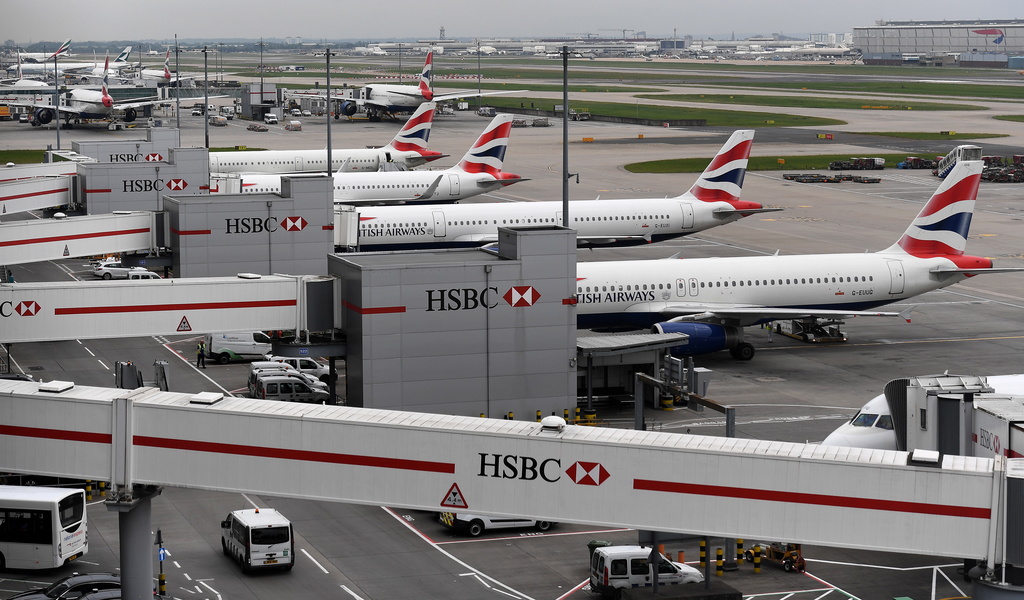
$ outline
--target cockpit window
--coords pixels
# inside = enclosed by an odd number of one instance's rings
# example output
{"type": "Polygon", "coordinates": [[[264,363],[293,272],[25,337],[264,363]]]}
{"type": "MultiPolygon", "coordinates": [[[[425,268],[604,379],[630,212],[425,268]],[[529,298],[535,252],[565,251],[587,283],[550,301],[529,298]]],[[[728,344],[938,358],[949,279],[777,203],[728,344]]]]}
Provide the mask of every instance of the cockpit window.
{"type": "Polygon", "coordinates": [[[891,415],[881,415],[875,425],[875,427],[887,430],[893,430],[894,428],[891,415]]]}
{"type": "Polygon", "coordinates": [[[878,414],[860,413],[851,422],[852,425],[858,427],[871,427],[875,422],[879,415],[878,414]]]}

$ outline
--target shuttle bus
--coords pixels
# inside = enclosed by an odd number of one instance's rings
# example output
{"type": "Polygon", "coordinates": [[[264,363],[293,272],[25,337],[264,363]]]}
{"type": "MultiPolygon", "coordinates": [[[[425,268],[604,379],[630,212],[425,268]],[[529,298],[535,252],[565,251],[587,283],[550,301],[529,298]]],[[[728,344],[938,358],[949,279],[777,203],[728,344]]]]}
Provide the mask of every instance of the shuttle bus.
{"type": "Polygon", "coordinates": [[[0,486],[0,569],[45,569],[59,567],[86,554],[87,550],[87,520],[84,490],[76,488],[57,488],[22,486],[0,486]]]}

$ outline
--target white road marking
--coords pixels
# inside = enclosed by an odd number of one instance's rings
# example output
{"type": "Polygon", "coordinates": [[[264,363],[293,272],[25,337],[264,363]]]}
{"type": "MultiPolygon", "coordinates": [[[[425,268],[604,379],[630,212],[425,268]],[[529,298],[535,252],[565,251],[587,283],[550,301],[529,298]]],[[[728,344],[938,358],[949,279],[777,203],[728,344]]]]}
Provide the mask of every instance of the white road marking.
{"type": "Polygon", "coordinates": [[[363,598],[358,595],[351,590],[345,585],[340,585],[341,589],[343,590],[357,600],[363,600],[363,598]]]}
{"type": "Polygon", "coordinates": [[[330,572],[325,568],[315,559],[304,549],[301,549],[301,552],[307,556],[312,562],[326,574],[330,572]]]}

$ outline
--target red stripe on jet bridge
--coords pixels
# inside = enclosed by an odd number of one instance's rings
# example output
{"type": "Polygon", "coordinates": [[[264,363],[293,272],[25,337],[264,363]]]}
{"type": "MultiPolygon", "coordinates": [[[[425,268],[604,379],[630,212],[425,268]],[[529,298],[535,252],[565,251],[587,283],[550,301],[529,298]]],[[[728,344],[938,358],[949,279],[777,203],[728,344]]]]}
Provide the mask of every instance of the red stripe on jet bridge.
{"type": "Polygon", "coordinates": [[[708,485],[636,479],[633,485],[634,489],[641,490],[731,498],[752,499],[800,504],[921,514],[986,519],[991,518],[991,509],[982,507],[957,506],[867,498],[857,498],[842,496],[708,485]]]}
{"type": "Polygon", "coordinates": [[[0,435],[46,439],[107,444],[112,443],[112,434],[63,430],[5,425],[0,425],[0,435]]]}
{"type": "Polygon", "coordinates": [[[83,192],[87,194],[92,193],[111,193],[113,189],[87,189],[83,192]]]}
{"type": "Polygon", "coordinates": [[[402,313],[406,312],[406,307],[402,306],[367,308],[357,306],[347,301],[342,301],[343,307],[363,315],[378,314],[387,314],[402,313]]]}
{"type": "Polygon", "coordinates": [[[280,448],[270,448],[263,446],[242,445],[135,435],[132,443],[137,446],[244,456],[248,456],[310,462],[394,469],[423,472],[455,474],[455,464],[451,463],[350,454],[280,448]]]}
{"type": "Polygon", "coordinates": [[[245,301],[227,302],[189,303],[147,305],[108,306],[86,307],[55,308],[54,315],[106,314],[119,313],[135,313],[192,310],[211,310],[245,308],[259,308],[293,306],[298,303],[294,298],[284,300],[245,301]]]}
{"type": "Polygon", "coordinates": [[[324,225],[323,227],[322,225],[322,230],[332,230],[334,229],[334,225],[324,225]]]}
{"type": "Polygon", "coordinates": [[[0,201],[6,201],[26,198],[43,196],[57,193],[68,192],[70,188],[64,188],[62,189],[58,189],[41,191],[0,197],[0,201]]]}
{"type": "Polygon", "coordinates": [[[0,242],[0,247],[4,247],[44,243],[59,241],[65,241],[136,234],[150,233],[149,227],[125,230],[102,232],[97,232],[38,238],[19,240],[4,241],[0,242]]]}
{"type": "Polygon", "coordinates": [[[171,227],[171,232],[178,235],[208,235],[213,232],[210,230],[179,230],[171,227]]]}

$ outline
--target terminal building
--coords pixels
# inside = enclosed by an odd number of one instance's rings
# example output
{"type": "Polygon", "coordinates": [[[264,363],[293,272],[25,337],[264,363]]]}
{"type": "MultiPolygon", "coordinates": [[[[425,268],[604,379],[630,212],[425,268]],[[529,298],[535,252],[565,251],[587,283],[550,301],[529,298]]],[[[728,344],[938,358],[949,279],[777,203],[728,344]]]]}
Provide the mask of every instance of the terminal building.
{"type": "Polygon", "coordinates": [[[986,68],[1016,68],[1010,58],[1024,55],[1024,20],[979,20],[969,21],[877,21],[875,26],[853,27],[853,47],[861,52],[865,64],[899,65],[903,64],[940,65],[955,65],[986,68]]]}

